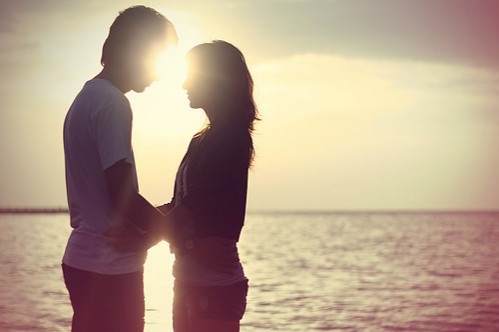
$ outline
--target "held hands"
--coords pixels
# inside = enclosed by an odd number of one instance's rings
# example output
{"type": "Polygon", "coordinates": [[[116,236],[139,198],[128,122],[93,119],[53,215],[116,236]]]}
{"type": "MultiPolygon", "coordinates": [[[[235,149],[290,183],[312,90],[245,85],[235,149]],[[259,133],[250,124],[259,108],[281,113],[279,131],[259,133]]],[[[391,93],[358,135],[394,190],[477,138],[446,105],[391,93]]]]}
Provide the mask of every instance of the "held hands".
{"type": "MultiPolygon", "coordinates": [[[[173,226],[165,219],[151,224],[152,229],[147,232],[140,232],[137,228],[130,224],[126,224],[110,228],[105,234],[109,240],[105,243],[120,252],[136,252],[145,251],[152,247],[164,239],[166,234],[171,234],[173,226]]],[[[167,203],[157,208],[162,214],[167,214],[172,208],[172,203],[167,203]]]]}
{"type": "Polygon", "coordinates": [[[182,255],[187,254],[191,255],[201,264],[211,269],[224,273],[231,273],[240,266],[239,256],[237,250],[236,241],[216,236],[201,238],[196,238],[193,217],[189,209],[182,205],[179,205],[174,208],[169,203],[157,208],[162,212],[167,215],[164,223],[157,223],[158,229],[151,230],[146,233],[142,233],[132,225],[126,224],[111,228],[105,234],[108,238],[107,244],[120,252],[135,252],[146,251],[166,237],[169,242],[176,248],[176,253],[182,255]]]}
{"type": "MultiPolygon", "coordinates": [[[[201,264],[211,269],[224,273],[230,273],[239,267],[240,262],[235,241],[219,237],[214,236],[195,240],[192,248],[182,248],[182,253],[191,255],[201,264]]],[[[109,238],[107,244],[120,252],[138,252],[145,251],[158,243],[160,239],[147,233],[142,234],[135,228],[131,225],[127,224],[120,226],[114,227],[108,230],[105,235],[109,238]]]]}

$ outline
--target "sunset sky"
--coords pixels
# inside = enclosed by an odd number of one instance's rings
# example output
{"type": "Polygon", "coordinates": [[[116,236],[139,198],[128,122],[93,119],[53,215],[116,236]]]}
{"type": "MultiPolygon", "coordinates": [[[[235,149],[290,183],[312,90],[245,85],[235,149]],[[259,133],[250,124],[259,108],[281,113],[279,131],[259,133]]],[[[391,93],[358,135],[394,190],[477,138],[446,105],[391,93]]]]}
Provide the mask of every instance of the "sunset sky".
{"type": "MultiPolygon", "coordinates": [[[[191,137],[205,123],[202,111],[189,109],[182,83],[183,53],[198,43],[221,38],[238,46],[245,55],[255,81],[255,95],[262,117],[255,135],[257,158],[251,174],[249,193],[249,210],[453,209],[499,209],[499,19],[499,1],[491,0],[214,0],[141,1],[160,11],[176,25],[180,39],[178,50],[167,53],[161,68],[164,76],[143,94],[127,93],[134,110],[134,148],[138,166],[141,193],[153,203],[163,203],[171,198],[176,169],[191,137]]],[[[110,25],[120,10],[138,3],[130,1],[1,0],[0,8],[0,206],[66,206],[62,141],[62,125],[66,111],[84,83],[100,71],[100,51],[110,25]]]]}

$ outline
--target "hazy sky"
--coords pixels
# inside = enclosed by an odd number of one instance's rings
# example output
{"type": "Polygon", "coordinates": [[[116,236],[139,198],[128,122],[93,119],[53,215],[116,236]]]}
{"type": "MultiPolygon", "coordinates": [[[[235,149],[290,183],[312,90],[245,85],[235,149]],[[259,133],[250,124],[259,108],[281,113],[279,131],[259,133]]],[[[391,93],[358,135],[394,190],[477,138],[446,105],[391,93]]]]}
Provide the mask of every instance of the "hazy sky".
{"type": "MultiPolygon", "coordinates": [[[[197,0],[169,1],[142,1],[159,10],[176,24],[181,40],[178,54],[199,42],[221,39],[231,42],[243,50],[255,79],[257,100],[263,121],[258,123],[255,139],[257,158],[250,180],[249,209],[499,209],[499,19],[499,0],[271,0],[207,1],[197,0]]],[[[101,46],[118,11],[137,3],[130,1],[2,0],[0,6],[0,206],[66,206],[62,141],[62,123],[68,107],[84,83],[98,72],[101,46]]],[[[134,112],[134,144],[142,193],[155,204],[170,200],[176,169],[190,138],[204,123],[202,111],[189,109],[181,83],[181,56],[170,54],[169,62],[163,66],[164,78],[142,94],[128,93],[134,112]]]]}

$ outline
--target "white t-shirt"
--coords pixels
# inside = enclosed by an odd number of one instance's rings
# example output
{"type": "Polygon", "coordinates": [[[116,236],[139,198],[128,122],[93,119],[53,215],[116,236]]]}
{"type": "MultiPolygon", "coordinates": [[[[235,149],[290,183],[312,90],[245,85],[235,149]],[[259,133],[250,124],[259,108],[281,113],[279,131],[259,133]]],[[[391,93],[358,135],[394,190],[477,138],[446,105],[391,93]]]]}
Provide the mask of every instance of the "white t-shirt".
{"type": "Polygon", "coordinates": [[[117,162],[123,159],[133,165],[136,190],[138,188],[133,151],[131,142],[132,120],[132,111],[128,100],[123,93],[108,81],[103,79],[94,79],[87,82],[72,104],[67,114],[64,125],[64,143],[67,193],[71,224],[74,229],[69,238],[62,263],[75,268],[103,274],[120,274],[141,271],[146,258],[146,252],[134,253],[121,253],[106,245],[107,238],[103,235],[109,228],[123,222],[114,216],[105,178],[104,171],[117,162]]]}

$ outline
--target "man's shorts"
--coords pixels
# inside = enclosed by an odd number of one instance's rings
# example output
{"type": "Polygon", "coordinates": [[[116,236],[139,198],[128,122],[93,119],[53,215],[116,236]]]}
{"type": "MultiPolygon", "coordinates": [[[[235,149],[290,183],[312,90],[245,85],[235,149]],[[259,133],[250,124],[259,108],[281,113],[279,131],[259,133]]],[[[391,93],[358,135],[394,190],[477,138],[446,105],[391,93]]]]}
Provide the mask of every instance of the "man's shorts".
{"type": "Polygon", "coordinates": [[[143,271],[117,275],[105,275],[77,269],[62,264],[64,278],[73,309],[72,332],[81,332],[85,331],[100,332],[143,332],[145,308],[143,281],[143,271]]]}

